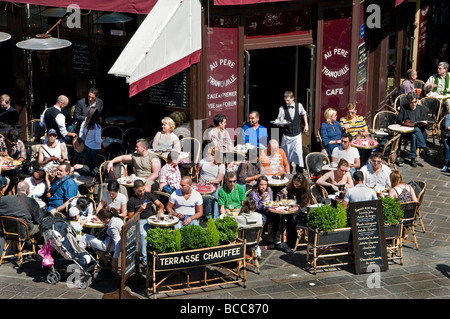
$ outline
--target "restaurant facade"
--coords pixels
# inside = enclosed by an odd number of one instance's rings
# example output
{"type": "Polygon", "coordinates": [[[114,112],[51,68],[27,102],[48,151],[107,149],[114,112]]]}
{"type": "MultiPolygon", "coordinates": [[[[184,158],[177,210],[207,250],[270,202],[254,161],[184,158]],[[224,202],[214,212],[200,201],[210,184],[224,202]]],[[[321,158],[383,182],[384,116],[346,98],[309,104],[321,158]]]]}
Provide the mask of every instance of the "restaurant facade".
{"type": "MultiPolygon", "coordinates": [[[[424,81],[435,68],[432,57],[446,31],[444,2],[432,0],[335,1],[209,0],[181,0],[167,21],[153,20],[153,30],[150,20],[164,16],[169,7],[156,0],[143,2],[99,1],[94,4],[84,1],[71,1],[81,7],[79,27],[71,28],[65,21],[58,29],[59,37],[72,41],[70,48],[48,51],[20,50],[15,43],[45,32],[60,18],[45,14],[61,0],[25,0],[21,3],[2,2],[0,30],[12,34],[11,40],[0,43],[0,63],[5,76],[0,80],[3,93],[9,93],[21,115],[22,126],[39,115],[45,107],[53,105],[58,95],[66,94],[73,104],[93,86],[98,88],[107,109],[121,108],[138,119],[136,125],[145,128],[151,138],[160,128],[160,122],[163,117],[175,111],[186,113],[186,125],[197,138],[213,123],[214,114],[226,114],[229,129],[241,128],[251,110],[257,110],[261,115],[260,123],[272,129],[271,121],[276,118],[285,90],[293,91],[297,101],[303,104],[308,114],[310,133],[302,140],[307,151],[318,150],[317,131],[324,120],[323,113],[327,107],[338,109],[338,117],[345,116],[347,103],[356,103],[358,114],[363,115],[370,126],[374,114],[391,102],[407,68],[416,68],[424,81]],[[132,21],[100,24],[98,18],[113,11],[131,17],[132,21]],[[188,5],[190,14],[177,21],[177,9],[188,5]],[[125,65],[120,61],[136,62],[133,66],[125,65]],[[181,24],[190,19],[189,29],[181,24]],[[130,73],[114,71],[122,67],[130,73]],[[135,71],[144,73],[133,78],[135,71]],[[160,52],[157,58],[152,56],[153,52],[160,52]],[[180,41],[190,39],[186,45],[180,41]]],[[[277,130],[273,129],[272,137],[277,137],[277,130]]]]}

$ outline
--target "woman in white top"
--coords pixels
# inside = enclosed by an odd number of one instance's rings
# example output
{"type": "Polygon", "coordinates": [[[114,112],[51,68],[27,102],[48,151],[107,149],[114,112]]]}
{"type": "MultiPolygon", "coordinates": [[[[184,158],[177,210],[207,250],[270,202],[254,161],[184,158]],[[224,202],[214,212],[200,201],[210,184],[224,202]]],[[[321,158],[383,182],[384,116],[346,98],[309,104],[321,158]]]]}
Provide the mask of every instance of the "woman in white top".
{"type": "Polygon", "coordinates": [[[39,149],[38,162],[39,166],[46,171],[52,171],[53,167],[58,165],[64,161],[68,159],[65,144],[61,143],[57,140],[57,134],[55,129],[49,129],[47,133],[47,143],[42,145],[39,149]]]}
{"type": "Polygon", "coordinates": [[[100,114],[96,107],[89,107],[85,121],[83,121],[80,128],[79,137],[85,141],[85,145],[92,149],[101,154],[101,148],[103,140],[101,136],[100,114]]]}
{"type": "Polygon", "coordinates": [[[206,182],[210,184],[216,184],[216,185],[220,184],[225,174],[225,165],[221,163],[219,165],[217,162],[216,149],[214,146],[209,148],[204,159],[201,159],[197,168],[196,174],[199,182],[206,182]]]}
{"type": "Polygon", "coordinates": [[[153,150],[169,151],[174,150],[181,152],[181,146],[179,138],[172,132],[175,128],[175,122],[169,117],[165,117],[162,121],[162,131],[157,132],[153,140],[152,146],[153,150]]]}
{"type": "Polygon", "coordinates": [[[108,209],[113,208],[118,211],[120,217],[125,218],[127,215],[127,199],[125,195],[119,192],[120,188],[120,184],[116,180],[112,181],[109,181],[107,187],[107,192],[104,193],[96,210],[97,214],[103,207],[108,209]]]}
{"type": "Polygon", "coordinates": [[[25,178],[24,180],[29,186],[29,192],[28,197],[32,197],[32,196],[36,199],[41,199],[50,188],[50,181],[48,180],[48,176],[45,171],[40,169],[41,170],[34,171],[31,177],[25,178]]]}

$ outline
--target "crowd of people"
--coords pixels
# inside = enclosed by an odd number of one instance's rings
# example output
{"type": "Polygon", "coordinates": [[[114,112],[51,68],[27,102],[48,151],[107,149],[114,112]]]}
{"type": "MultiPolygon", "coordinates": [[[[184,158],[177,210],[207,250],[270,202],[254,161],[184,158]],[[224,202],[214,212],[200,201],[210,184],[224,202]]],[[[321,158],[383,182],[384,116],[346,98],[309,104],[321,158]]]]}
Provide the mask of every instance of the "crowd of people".
{"type": "MultiPolygon", "coordinates": [[[[198,224],[204,216],[221,219],[228,210],[240,210],[240,215],[235,219],[241,228],[249,224],[267,227],[270,222],[274,247],[291,253],[296,239],[296,224],[304,219],[305,207],[312,203],[312,182],[303,171],[305,166],[301,134],[309,131],[307,115],[301,103],[296,102],[293,93],[287,90],[284,95],[285,104],[279,107],[276,125],[281,131],[281,139],[271,138],[266,127],[259,124],[260,114],[256,111],[251,111],[237,143],[245,146],[245,158],[224,158],[227,153],[237,154],[233,140],[226,128],[228,119],[221,113],[214,117],[214,126],[208,130],[205,156],[197,164],[193,176],[181,173],[180,164],[181,142],[174,132],[175,122],[169,117],[163,117],[161,129],[151,139],[141,138],[136,141],[134,152],[113,157],[107,163],[105,171],[113,176],[116,164],[125,164],[137,178],[129,195],[122,194],[116,177],[109,181],[105,192],[97,200],[96,210],[83,198],[70,205],[69,200],[79,195],[79,186],[91,182],[99,172],[98,155],[104,154],[102,130],[104,119],[104,107],[96,89],[90,89],[87,97],[79,100],[75,105],[71,122],[64,116],[63,111],[70,103],[66,96],[59,96],[54,106],[44,110],[40,117],[40,125],[46,128],[46,135],[38,153],[37,166],[30,176],[24,177],[16,169],[2,172],[0,185],[7,195],[0,198],[0,215],[4,215],[24,197],[33,200],[33,215],[11,210],[15,216],[25,219],[35,234],[39,223],[48,214],[63,213],[75,225],[93,215],[105,224],[110,241],[102,240],[90,234],[83,235],[77,227],[78,239],[83,247],[113,252],[112,265],[116,270],[120,243],[120,230],[126,219],[140,213],[140,247],[146,247],[147,217],[165,212],[177,217],[179,221],[175,228],[198,224]],[[263,203],[274,200],[279,196],[296,200],[301,209],[286,220],[286,234],[281,227],[280,215],[271,213],[263,203]],[[216,189],[212,196],[203,197],[193,186],[194,182],[214,185],[216,189]],[[287,186],[269,186],[269,179],[275,176],[288,179],[287,186]],[[165,203],[154,191],[168,193],[168,199],[165,203]],[[36,209],[37,199],[45,202],[45,209],[36,209]],[[164,161],[158,155],[158,151],[169,152],[164,161]]],[[[321,175],[315,183],[325,188],[329,193],[344,192],[343,202],[344,208],[351,202],[376,199],[380,190],[389,190],[389,195],[400,200],[415,199],[414,192],[402,181],[398,171],[393,171],[383,163],[383,154],[377,151],[371,153],[369,162],[351,144],[352,138],[369,135],[368,126],[363,116],[358,115],[356,105],[348,104],[346,116],[338,120],[336,110],[329,108],[323,113],[326,120],[319,129],[325,152],[336,168],[321,175]]],[[[27,161],[27,154],[16,128],[11,128],[0,141],[1,154],[22,161],[27,161]]],[[[423,115],[417,103],[418,97],[414,91],[408,93],[409,106],[402,107],[398,115],[399,124],[406,120],[421,121],[423,115]]],[[[411,159],[414,167],[415,148],[423,148],[428,155],[429,151],[423,140],[426,122],[411,134],[411,159]]],[[[5,112],[13,113],[8,97],[0,96],[0,103],[5,112]]],[[[450,157],[449,147],[447,142],[445,171],[450,157]]],[[[142,249],[140,259],[146,264],[146,251],[142,249]]],[[[447,116],[446,127],[450,130],[450,117],[447,116]]],[[[103,254],[105,264],[110,262],[103,254]]],[[[438,67],[449,67],[441,63],[438,67]]]]}

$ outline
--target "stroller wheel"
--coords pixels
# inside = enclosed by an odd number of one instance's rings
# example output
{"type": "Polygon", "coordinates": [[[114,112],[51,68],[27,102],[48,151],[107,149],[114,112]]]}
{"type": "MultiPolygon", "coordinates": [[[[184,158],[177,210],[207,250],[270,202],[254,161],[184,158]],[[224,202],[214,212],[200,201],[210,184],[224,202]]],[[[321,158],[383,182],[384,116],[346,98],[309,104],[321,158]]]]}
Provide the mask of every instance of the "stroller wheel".
{"type": "Polygon", "coordinates": [[[61,278],[61,274],[60,276],[59,272],[49,272],[47,276],[47,281],[48,283],[53,285],[59,282],[61,278]]]}
{"type": "Polygon", "coordinates": [[[87,287],[87,283],[86,281],[80,280],[78,284],[78,288],[82,289],[86,289],[87,287]]]}

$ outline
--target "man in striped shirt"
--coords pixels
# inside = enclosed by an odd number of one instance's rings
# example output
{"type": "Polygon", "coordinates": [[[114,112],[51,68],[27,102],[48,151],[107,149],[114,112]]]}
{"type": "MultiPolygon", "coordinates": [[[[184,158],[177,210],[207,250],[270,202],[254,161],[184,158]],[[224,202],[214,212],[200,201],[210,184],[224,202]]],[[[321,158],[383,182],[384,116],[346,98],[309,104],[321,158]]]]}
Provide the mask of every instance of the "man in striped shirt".
{"type": "Polygon", "coordinates": [[[368,127],[365,120],[363,116],[358,116],[356,106],[355,104],[349,103],[347,107],[347,116],[340,119],[340,123],[344,130],[352,136],[352,137],[358,134],[365,136],[369,135],[368,127]]]}

